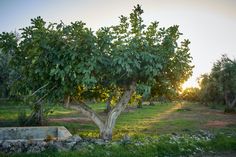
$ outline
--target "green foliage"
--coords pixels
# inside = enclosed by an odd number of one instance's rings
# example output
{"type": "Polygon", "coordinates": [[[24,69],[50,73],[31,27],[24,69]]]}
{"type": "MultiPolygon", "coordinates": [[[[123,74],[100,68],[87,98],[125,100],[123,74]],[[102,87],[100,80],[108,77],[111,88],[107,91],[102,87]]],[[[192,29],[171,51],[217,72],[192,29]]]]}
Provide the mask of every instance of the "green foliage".
{"type": "Polygon", "coordinates": [[[201,88],[199,95],[201,101],[204,102],[211,102],[222,103],[223,101],[223,94],[221,90],[220,92],[220,84],[218,84],[218,82],[207,74],[203,74],[200,78],[199,81],[200,79],[200,90],[201,88]]]}
{"type": "Polygon", "coordinates": [[[94,33],[91,29],[87,28],[83,22],[79,21],[66,25],[62,22],[58,24],[54,23],[47,24],[40,16],[31,20],[31,26],[27,27],[21,29],[20,39],[18,41],[14,34],[3,32],[0,36],[0,47],[5,54],[12,53],[12,65],[21,75],[21,79],[15,83],[15,92],[21,95],[27,95],[38,89],[46,84],[44,88],[36,93],[40,98],[46,94],[48,100],[59,100],[66,95],[76,96],[78,86],[82,87],[89,91],[93,90],[98,87],[102,90],[106,90],[112,87],[118,88],[124,91],[130,83],[134,81],[143,85],[155,88],[158,94],[167,93],[172,90],[176,90],[191,74],[192,66],[190,65],[191,59],[188,46],[190,42],[186,39],[179,46],[177,41],[181,34],[176,25],[168,28],[158,28],[158,22],[153,22],[148,26],[144,25],[142,18],[143,11],[138,4],[133,10],[129,17],[121,16],[119,25],[101,28],[94,33]]]}
{"type": "Polygon", "coordinates": [[[5,54],[7,53],[4,53],[0,50],[0,82],[0,98],[6,98],[15,95],[12,93],[10,93],[10,88],[11,90],[12,85],[17,78],[19,77],[15,70],[10,66],[11,56],[12,58],[11,53],[5,54]]]}
{"type": "Polygon", "coordinates": [[[220,133],[222,134],[217,134],[213,140],[208,143],[208,148],[213,150],[216,151],[234,150],[235,152],[236,148],[236,142],[235,138],[236,138],[235,136],[224,134],[226,133],[220,133]]]}
{"type": "Polygon", "coordinates": [[[200,96],[201,100],[207,102],[225,103],[227,106],[226,105],[227,110],[233,110],[233,107],[236,106],[236,59],[232,60],[225,55],[223,55],[220,60],[214,63],[213,67],[210,74],[208,76],[207,74],[203,75],[200,79],[200,88],[201,86],[200,96]]]}

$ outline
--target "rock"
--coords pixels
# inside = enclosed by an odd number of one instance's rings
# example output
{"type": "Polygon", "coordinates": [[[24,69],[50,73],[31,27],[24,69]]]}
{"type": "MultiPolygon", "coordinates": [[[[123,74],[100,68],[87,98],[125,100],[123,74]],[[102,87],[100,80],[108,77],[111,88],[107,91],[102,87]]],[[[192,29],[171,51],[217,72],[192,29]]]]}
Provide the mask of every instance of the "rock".
{"type": "Polygon", "coordinates": [[[70,150],[74,147],[77,142],[68,142],[63,145],[67,148],[66,149],[70,150]]]}
{"type": "Polygon", "coordinates": [[[143,146],[144,144],[140,141],[138,141],[134,144],[137,146],[143,146]]]}
{"type": "Polygon", "coordinates": [[[73,149],[75,150],[79,150],[83,149],[89,145],[90,143],[91,142],[84,141],[82,142],[80,142],[74,145],[73,149]]]}
{"type": "Polygon", "coordinates": [[[47,145],[48,144],[44,141],[29,141],[27,145],[25,147],[25,151],[28,153],[38,153],[45,150],[45,148],[47,145]]]}
{"type": "Polygon", "coordinates": [[[45,142],[47,141],[39,140],[25,140],[15,141],[17,140],[11,141],[0,141],[0,152],[7,153],[20,153],[24,152],[29,153],[39,153],[47,149],[49,149],[53,151],[65,151],[72,150],[76,145],[76,149],[85,149],[83,148],[89,149],[93,149],[94,147],[94,143],[101,145],[105,143],[104,141],[100,140],[93,140],[88,141],[84,140],[79,136],[74,136],[65,140],[51,141],[45,142]]]}
{"type": "Polygon", "coordinates": [[[80,136],[76,135],[77,136],[73,136],[67,139],[66,142],[77,142],[82,141],[82,138],[80,136]]]}
{"type": "Polygon", "coordinates": [[[16,141],[18,142],[12,143],[12,148],[11,146],[10,152],[13,152],[16,153],[14,152],[18,153],[22,152],[23,144],[21,141],[16,141]]]}
{"type": "Polygon", "coordinates": [[[48,148],[50,149],[54,149],[59,152],[68,150],[68,149],[64,147],[63,142],[59,141],[57,142],[52,143],[54,144],[50,144],[48,148]]]}
{"type": "Polygon", "coordinates": [[[8,153],[12,150],[10,150],[12,146],[11,142],[7,141],[4,141],[2,144],[2,151],[6,153],[8,153]]]}
{"type": "Polygon", "coordinates": [[[39,146],[35,145],[36,146],[32,146],[28,147],[27,153],[40,153],[41,152],[41,148],[39,146]]]}
{"type": "Polygon", "coordinates": [[[95,144],[100,145],[105,145],[107,142],[102,139],[98,139],[94,141],[95,144]]]}

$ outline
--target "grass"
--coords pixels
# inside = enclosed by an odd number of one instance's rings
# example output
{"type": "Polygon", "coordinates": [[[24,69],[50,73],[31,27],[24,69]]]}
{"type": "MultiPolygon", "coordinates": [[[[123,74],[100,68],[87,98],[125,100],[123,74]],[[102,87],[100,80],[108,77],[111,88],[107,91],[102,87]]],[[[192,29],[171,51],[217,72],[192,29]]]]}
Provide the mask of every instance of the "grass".
{"type": "MultiPolygon", "coordinates": [[[[93,146],[93,150],[89,148],[83,151],[61,152],[48,151],[41,154],[24,154],[24,156],[86,156],[158,156],[177,156],[181,155],[184,156],[189,153],[181,149],[195,151],[195,146],[196,146],[207,151],[236,151],[236,121],[235,114],[224,114],[223,106],[207,106],[196,103],[182,102],[173,102],[171,103],[158,103],[154,106],[150,106],[144,105],[143,108],[136,108],[138,109],[131,108],[122,113],[118,119],[113,134],[114,140],[121,139],[124,135],[128,135],[140,139],[148,137],[155,138],[164,136],[161,142],[155,142],[144,146],[140,148],[135,145],[113,145],[108,148],[106,148],[99,146],[93,146]],[[202,142],[191,140],[189,136],[196,133],[199,130],[209,131],[217,136],[213,140],[202,142]],[[170,144],[168,138],[177,134],[185,135],[182,143],[176,144],[170,144]],[[165,135],[167,136],[165,140],[165,135]]],[[[49,122],[49,125],[54,125],[65,126],[73,134],[77,134],[83,137],[98,137],[99,131],[97,127],[90,121],[81,119],[85,118],[82,114],[76,111],[63,108],[62,106],[56,105],[52,105],[52,110],[53,112],[49,114],[49,118],[59,119],[62,118],[78,118],[83,120],[72,121],[70,122],[58,120],[49,122]]],[[[29,115],[30,109],[26,106],[15,102],[3,103],[0,102],[0,126],[17,126],[17,116],[20,109],[26,111],[29,115]]],[[[103,116],[104,116],[103,110],[105,109],[105,104],[99,103],[101,104],[93,104],[89,106],[93,109],[103,116]]],[[[23,154],[15,155],[16,156],[20,156],[23,154]]]]}
{"type": "MultiPolygon", "coordinates": [[[[173,102],[171,103],[159,103],[154,106],[150,106],[144,105],[143,108],[131,109],[127,110],[118,118],[114,132],[114,138],[116,139],[120,138],[125,135],[157,135],[175,133],[187,132],[191,132],[195,131],[199,129],[208,130],[215,132],[219,132],[222,130],[236,130],[236,120],[232,121],[236,116],[224,114],[223,113],[222,105],[216,108],[209,106],[200,105],[195,103],[181,102],[173,102]],[[207,126],[207,124],[212,121],[218,121],[222,122],[227,121],[228,123],[227,125],[220,127],[216,126],[207,126]]],[[[69,129],[72,134],[78,134],[84,137],[98,137],[98,129],[96,125],[91,121],[78,120],[85,117],[77,111],[67,109],[59,105],[50,105],[52,112],[47,116],[50,118],[57,119],[54,121],[50,121],[48,125],[55,125],[64,126],[69,129]],[[77,118],[79,119],[71,122],[60,120],[62,118],[77,118]]],[[[0,104],[0,126],[17,126],[17,117],[20,110],[25,110],[28,115],[30,112],[30,107],[14,102],[5,102],[0,104]]],[[[96,111],[104,115],[105,104],[103,103],[89,105],[96,111]]]]}

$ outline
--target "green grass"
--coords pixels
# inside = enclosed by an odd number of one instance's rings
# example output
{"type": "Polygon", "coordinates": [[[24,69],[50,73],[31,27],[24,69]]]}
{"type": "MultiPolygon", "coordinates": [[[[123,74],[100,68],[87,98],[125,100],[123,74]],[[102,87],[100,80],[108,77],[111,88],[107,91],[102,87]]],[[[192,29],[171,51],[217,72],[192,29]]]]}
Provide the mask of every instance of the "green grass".
{"type": "MultiPolygon", "coordinates": [[[[114,140],[121,139],[124,135],[128,135],[139,140],[148,137],[154,138],[162,136],[161,141],[148,144],[140,148],[133,145],[113,145],[106,148],[99,146],[93,146],[93,150],[89,148],[82,151],[56,152],[48,150],[49,151],[39,154],[20,154],[14,156],[71,156],[69,157],[78,156],[82,156],[84,157],[89,156],[93,157],[100,156],[148,156],[184,156],[191,152],[195,151],[195,146],[203,148],[207,151],[236,151],[236,124],[235,115],[231,114],[224,114],[223,106],[216,106],[216,107],[201,105],[201,104],[185,102],[173,102],[171,103],[158,103],[154,106],[148,106],[144,105],[143,108],[136,108],[138,109],[131,108],[120,115],[117,121],[113,134],[114,140]],[[192,140],[189,136],[196,133],[199,130],[205,130],[217,135],[213,140],[202,142],[192,140]],[[171,134],[181,134],[185,136],[179,144],[172,144],[169,139],[171,134]],[[214,121],[227,122],[225,125],[219,126],[212,126],[207,124],[214,121]]],[[[49,125],[54,125],[65,126],[73,134],[77,134],[83,137],[92,137],[97,138],[99,134],[99,131],[96,125],[90,121],[85,121],[73,121],[69,122],[59,121],[50,122],[49,125]]],[[[0,103],[0,126],[17,126],[17,115],[20,110],[26,110],[27,114],[29,114],[31,109],[27,106],[13,102],[7,103],[0,103]]],[[[83,115],[76,111],[67,109],[58,105],[50,106],[53,112],[49,114],[49,118],[73,118],[77,117],[81,118],[85,118],[83,115]]],[[[89,106],[103,116],[104,116],[105,103],[100,103],[98,104],[92,104],[89,106]]]]}
{"type": "MultiPolygon", "coordinates": [[[[139,108],[135,109],[132,108],[121,114],[117,121],[114,131],[114,138],[116,139],[120,138],[126,134],[131,136],[136,135],[159,135],[163,134],[187,132],[191,132],[195,131],[199,129],[209,130],[213,132],[219,132],[222,130],[235,130],[236,126],[236,123],[231,123],[222,128],[207,127],[206,124],[210,121],[214,121],[216,120],[221,121],[226,118],[227,115],[223,114],[223,110],[221,106],[217,108],[213,108],[210,106],[206,106],[193,103],[184,102],[180,103],[176,102],[170,103],[159,103],[154,106],[148,106],[144,105],[143,108],[139,108]],[[219,112],[222,111],[222,114],[214,114],[215,112],[219,112]]],[[[72,121],[71,122],[57,121],[50,122],[48,125],[54,125],[65,126],[70,132],[74,134],[78,134],[84,137],[98,137],[99,133],[97,126],[91,121],[85,121],[72,121]]],[[[29,114],[31,109],[27,106],[13,102],[0,103],[0,126],[17,126],[17,117],[20,110],[25,110],[29,114]]],[[[53,112],[49,114],[49,118],[86,118],[77,111],[67,109],[59,105],[51,105],[50,108],[53,112]]],[[[105,108],[105,103],[99,103],[97,104],[92,104],[89,106],[96,111],[104,116],[103,112],[105,108]]]]}

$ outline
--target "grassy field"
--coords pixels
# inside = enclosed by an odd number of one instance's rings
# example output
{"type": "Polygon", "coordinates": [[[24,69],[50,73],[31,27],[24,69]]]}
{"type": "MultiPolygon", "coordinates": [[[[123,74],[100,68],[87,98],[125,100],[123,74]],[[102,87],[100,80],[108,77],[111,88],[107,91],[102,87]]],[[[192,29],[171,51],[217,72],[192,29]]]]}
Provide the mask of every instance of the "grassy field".
{"type": "MultiPolygon", "coordinates": [[[[215,140],[206,143],[194,143],[194,145],[200,144],[207,148],[210,144],[217,152],[218,150],[225,151],[236,151],[236,114],[224,114],[223,110],[223,106],[217,105],[211,105],[207,106],[196,103],[184,102],[172,102],[170,103],[158,103],[153,106],[143,106],[143,108],[137,108],[131,107],[125,110],[119,118],[114,131],[114,140],[121,139],[124,135],[128,135],[134,138],[142,139],[144,137],[149,137],[156,138],[164,135],[184,135],[184,140],[192,137],[187,137],[202,130],[207,131],[219,136],[215,140]],[[234,138],[228,137],[229,134],[235,134],[234,138]]],[[[92,121],[85,117],[79,112],[66,109],[60,106],[55,105],[51,107],[52,112],[48,115],[49,119],[49,125],[63,125],[73,134],[77,134],[83,137],[89,137],[98,138],[98,128],[94,125],[92,121]]],[[[8,103],[4,102],[0,104],[0,126],[18,126],[17,119],[19,111],[25,110],[29,114],[30,109],[26,106],[15,103],[8,103]]],[[[147,150],[137,149],[139,153],[135,156],[140,156],[144,150],[147,154],[147,151],[155,152],[159,149],[158,153],[162,152],[160,149],[166,150],[161,147],[172,147],[164,142],[163,143],[159,142],[159,144],[148,145],[145,149],[147,150]]],[[[123,156],[125,152],[127,156],[131,156],[128,148],[126,151],[126,146],[112,147],[111,156],[114,152],[118,156],[123,156]]],[[[103,111],[106,106],[103,104],[94,104],[90,106],[102,116],[106,115],[103,111]]],[[[56,153],[58,154],[55,156],[75,156],[79,154],[82,156],[88,156],[89,153],[77,152],[73,152],[56,153]]],[[[106,153],[105,149],[98,146],[92,151],[96,151],[97,156],[104,155],[106,153]]],[[[45,156],[53,156],[55,155],[45,153],[45,156]]],[[[168,151],[174,150],[178,148],[172,148],[168,151]]],[[[153,156],[153,154],[149,154],[148,156],[153,156]]],[[[173,154],[169,156],[174,156],[173,154]]]]}
{"type": "MultiPolygon", "coordinates": [[[[119,117],[114,131],[114,137],[119,138],[125,135],[159,135],[171,133],[192,132],[199,130],[199,129],[208,130],[212,132],[227,131],[236,131],[236,114],[224,114],[223,110],[223,106],[207,106],[195,103],[183,102],[173,102],[171,103],[159,103],[154,106],[143,106],[143,108],[130,108],[126,109],[124,113],[119,117]]],[[[62,106],[55,105],[51,107],[52,113],[48,114],[49,120],[49,125],[55,125],[64,126],[70,131],[74,134],[78,134],[82,136],[89,137],[98,137],[98,128],[94,125],[92,121],[77,111],[75,111],[63,108],[62,106]]],[[[24,110],[29,114],[30,110],[28,106],[25,106],[21,104],[13,103],[8,103],[4,102],[0,104],[0,126],[18,126],[17,118],[19,113],[24,110]]],[[[90,106],[95,110],[102,116],[104,116],[103,110],[105,109],[105,104],[94,104],[90,106]]]]}

